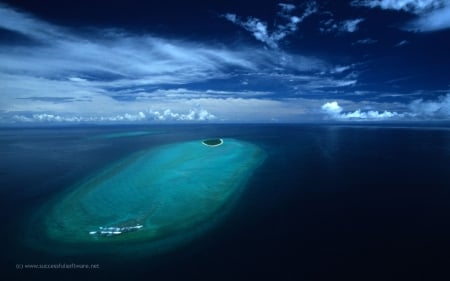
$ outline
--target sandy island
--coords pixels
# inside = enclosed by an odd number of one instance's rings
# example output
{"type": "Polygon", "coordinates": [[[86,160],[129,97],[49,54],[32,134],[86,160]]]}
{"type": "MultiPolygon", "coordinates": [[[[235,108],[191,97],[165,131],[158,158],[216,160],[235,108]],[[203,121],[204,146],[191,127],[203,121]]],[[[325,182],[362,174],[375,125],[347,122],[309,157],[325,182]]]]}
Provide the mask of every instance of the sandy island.
{"type": "Polygon", "coordinates": [[[202,141],[203,144],[207,146],[219,146],[223,144],[223,139],[219,138],[215,138],[217,139],[207,139],[202,141]]]}

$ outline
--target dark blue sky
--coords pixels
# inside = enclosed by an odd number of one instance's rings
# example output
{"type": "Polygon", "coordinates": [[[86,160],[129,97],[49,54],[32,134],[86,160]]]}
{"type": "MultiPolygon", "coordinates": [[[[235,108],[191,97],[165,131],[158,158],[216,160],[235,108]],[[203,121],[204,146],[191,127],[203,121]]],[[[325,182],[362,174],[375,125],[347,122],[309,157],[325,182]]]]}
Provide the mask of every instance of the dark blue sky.
{"type": "Polygon", "coordinates": [[[56,122],[61,123],[106,122],[296,122],[334,120],[399,120],[450,120],[450,54],[450,1],[434,0],[274,1],[95,1],[0,1],[0,82],[3,86],[0,101],[0,123],[56,122]]]}

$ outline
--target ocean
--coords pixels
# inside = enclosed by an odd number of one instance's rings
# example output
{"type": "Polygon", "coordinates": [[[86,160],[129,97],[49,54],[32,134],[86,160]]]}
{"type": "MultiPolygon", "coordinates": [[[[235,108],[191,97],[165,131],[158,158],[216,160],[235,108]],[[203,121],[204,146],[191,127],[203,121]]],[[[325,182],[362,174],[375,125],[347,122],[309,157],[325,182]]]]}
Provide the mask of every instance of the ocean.
{"type": "Polygon", "coordinates": [[[379,125],[311,124],[289,125],[192,124],[188,125],[108,126],[37,128],[4,128],[0,130],[0,170],[1,242],[0,261],[2,280],[182,280],[450,280],[450,128],[416,125],[379,125]],[[145,248],[138,242],[130,242],[130,251],[91,252],[88,246],[79,245],[76,252],[64,251],[64,242],[52,247],[36,238],[44,232],[38,218],[45,215],[46,206],[60,200],[62,194],[109,165],[140,151],[178,143],[203,140],[210,138],[227,138],[253,144],[265,152],[265,160],[254,169],[243,185],[239,195],[222,215],[203,225],[193,225],[188,238],[163,247],[145,248]],[[60,268],[32,268],[50,266],[60,268]],[[90,268],[75,268],[84,265],[90,268]]]}

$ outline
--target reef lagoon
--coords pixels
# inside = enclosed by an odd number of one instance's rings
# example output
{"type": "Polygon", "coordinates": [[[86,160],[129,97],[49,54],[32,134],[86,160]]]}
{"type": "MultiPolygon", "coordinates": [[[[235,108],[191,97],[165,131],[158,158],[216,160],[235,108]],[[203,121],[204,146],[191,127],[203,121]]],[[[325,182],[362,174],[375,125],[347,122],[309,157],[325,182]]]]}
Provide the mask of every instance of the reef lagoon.
{"type": "Polygon", "coordinates": [[[0,237],[3,247],[0,253],[2,275],[9,280],[244,280],[444,280],[449,277],[450,227],[450,130],[445,126],[391,124],[325,125],[197,125],[28,128],[3,128],[0,132],[0,201],[2,229],[0,237]],[[81,269],[48,269],[24,268],[29,265],[94,266],[81,269]]]}
{"type": "MultiPolygon", "coordinates": [[[[65,246],[76,246],[78,252],[101,251],[110,250],[113,245],[120,254],[120,246],[128,252],[130,248],[138,246],[140,251],[146,246],[152,252],[152,241],[158,245],[167,240],[175,241],[173,237],[182,242],[195,229],[211,224],[228,206],[233,201],[254,171],[264,160],[265,152],[256,145],[233,139],[226,139],[219,145],[203,145],[201,140],[168,144],[135,153],[104,168],[81,182],[54,200],[54,206],[47,207],[36,227],[42,226],[50,244],[52,240],[59,243],[58,248],[48,247],[53,250],[63,251],[65,246]],[[105,250],[106,245],[99,246],[95,244],[109,244],[105,250]]],[[[174,246],[166,243],[166,247],[174,246]]]]}

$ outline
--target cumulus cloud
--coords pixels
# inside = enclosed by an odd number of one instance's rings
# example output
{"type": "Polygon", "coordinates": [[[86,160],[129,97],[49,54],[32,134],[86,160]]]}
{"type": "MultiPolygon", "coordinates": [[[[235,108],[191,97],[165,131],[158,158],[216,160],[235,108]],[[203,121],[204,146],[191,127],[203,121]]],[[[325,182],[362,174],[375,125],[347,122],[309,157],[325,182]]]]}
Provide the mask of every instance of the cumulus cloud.
{"type": "Polygon", "coordinates": [[[258,40],[264,43],[269,47],[276,50],[279,46],[279,42],[289,35],[293,33],[298,29],[298,25],[307,17],[317,12],[317,6],[315,2],[308,2],[304,11],[301,16],[292,15],[292,13],[297,7],[292,4],[279,3],[280,10],[277,15],[284,20],[284,23],[275,25],[270,31],[267,22],[253,17],[249,17],[244,20],[235,14],[230,13],[224,14],[224,18],[252,33],[253,36],[258,40]]]}
{"type": "Polygon", "coordinates": [[[322,105],[321,109],[327,113],[333,116],[339,116],[343,110],[341,106],[339,106],[338,102],[334,101],[332,102],[328,102],[322,105]]]}
{"type": "Polygon", "coordinates": [[[170,109],[159,110],[150,110],[146,113],[141,111],[136,113],[128,113],[112,115],[98,116],[80,116],[68,114],[60,115],[61,114],[40,113],[29,116],[21,114],[16,114],[12,116],[13,122],[37,123],[85,123],[108,122],[122,122],[129,123],[149,121],[204,121],[213,120],[217,117],[204,109],[200,108],[198,109],[191,109],[186,113],[175,112],[170,109]]]}
{"type": "Polygon", "coordinates": [[[395,117],[400,117],[404,115],[395,112],[385,111],[381,112],[373,110],[363,111],[359,109],[351,112],[342,112],[345,110],[338,104],[337,100],[332,102],[328,102],[322,105],[321,109],[329,116],[334,119],[341,120],[383,120],[395,117]]]}
{"type": "Polygon", "coordinates": [[[418,99],[412,102],[409,106],[410,111],[417,116],[429,117],[446,118],[450,118],[450,93],[444,96],[440,96],[437,100],[428,100],[418,99]]]}
{"type": "Polygon", "coordinates": [[[34,114],[30,116],[17,114],[13,116],[12,120],[16,122],[39,123],[85,123],[108,122],[132,122],[141,121],[145,120],[146,116],[143,112],[138,112],[140,113],[134,114],[129,113],[113,115],[105,116],[80,116],[68,114],[61,115],[57,114],[43,113],[34,114]]]}
{"type": "Polygon", "coordinates": [[[145,113],[139,112],[135,114],[128,113],[115,115],[105,116],[84,116],[68,115],[70,114],[63,115],[44,113],[34,114],[30,117],[22,115],[14,115],[13,118],[16,121],[35,122],[58,123],[84,123],[105,121],[114,122],[130,122],[141,121],[146,120],[147,117],[145,113]]]}
{"type": "Polygon", "coordinates": [[[403,11],[417,15],[417,18],[405,24],[404,28],[408,30],[420,31],[424,32],[440,30],[450,28],[450,2],[445,0],[355,0],[351,2],[353,6],[363,6],[371,8],[378,8],[386,10],[394,10],[403,11]]]}
{"type": "Polygon", "coordinates": [[[406,120],[441,120],[450,118],[450,94],[438,97],[436,100],[429,100],[417,99],[408,104],[401,106],[405,108],[404,112],[399,113],[395,111],[383,110],[385,111],[369,110],[364,111],[360,109],[346,112],[339,104],[337,101],[327,102],[321,106],[321,110],[329,117],[336,120],[385,120],[389,119],[406,120]]]}
{"type": "Polygon", "coordinates": [[[212,120],[216,119],[216,116],[208,112],[207,110],[203,109],[191,109],[188,114],[176,113],[174,112],[170,109],[166,109],[162,111],[150,111],[150,112],[156,120],[163,121],[167,120],[174,121],[201,121],[212,120]]]}

